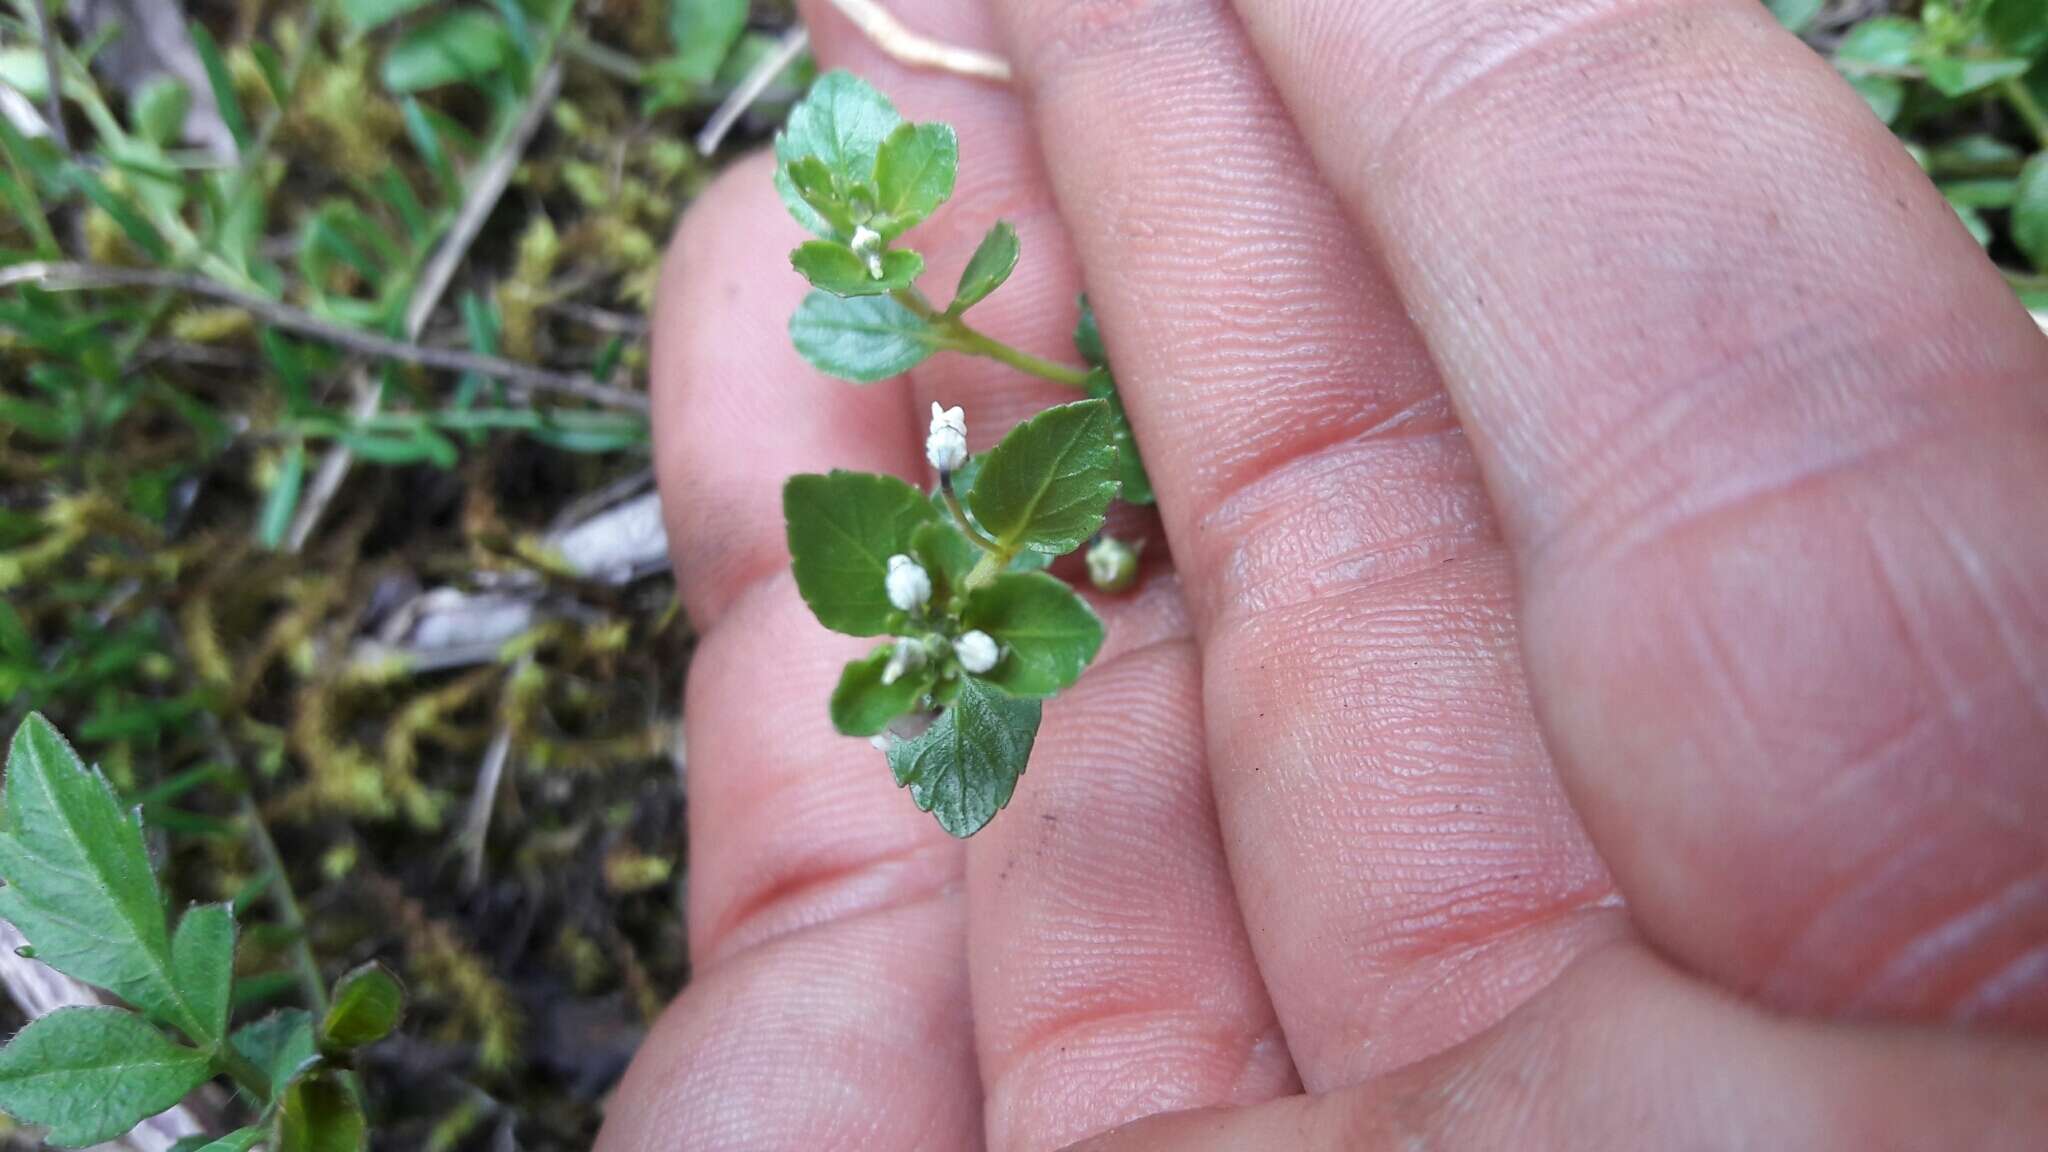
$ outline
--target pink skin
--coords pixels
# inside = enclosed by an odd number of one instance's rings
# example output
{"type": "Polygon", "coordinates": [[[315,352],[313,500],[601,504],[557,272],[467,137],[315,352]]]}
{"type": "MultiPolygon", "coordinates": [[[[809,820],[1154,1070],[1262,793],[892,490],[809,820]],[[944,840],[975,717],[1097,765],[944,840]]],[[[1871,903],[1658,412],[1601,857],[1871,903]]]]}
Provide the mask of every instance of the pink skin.
{"type": "Polygon", "coordinates": [[[689,684],[692,983],[656,1030],[615,1098],[602,1152],[695,1148],[1053,1149],[1101,1134],[1101,1149],[1713,1147],[2038,1147],[2048,1119],[2048,369],[2045,342],[1914,165],[1828,69],[1742,0],[895,0],[911,25],[1015,60],[1017,90],[900,69],[819,4],[808,5],[821,62],[869,77],[912,118],[952,121],[964,147],[955,203],[916,236],[942,293],[995,216],[1016,222],[1027,254],[1015,280],[976,314],[995,333],[1035,352],[1063,350],[1084,273],[1102,315],[1177,565],[1105,611],[1110,645],[1082,684],[1048,708],[1038,751],[1009,811],[967,846],[949,841],[892,786],[878,755],[830,732],[823,705],[838,662],[865,649],[811,622],[787,577],[778,488],[790,472],[849,466],[916,477],[929,402],[966,405],[974,448],[1065,392],[984,362],[942,356],[904,380],[857,390],[803,367],[783,331],[803,288],[782,257],[799,239],[755,158],[695,206],[674,248],[656,320],[657,455],[683,594],[704,638],[689,684]]]}

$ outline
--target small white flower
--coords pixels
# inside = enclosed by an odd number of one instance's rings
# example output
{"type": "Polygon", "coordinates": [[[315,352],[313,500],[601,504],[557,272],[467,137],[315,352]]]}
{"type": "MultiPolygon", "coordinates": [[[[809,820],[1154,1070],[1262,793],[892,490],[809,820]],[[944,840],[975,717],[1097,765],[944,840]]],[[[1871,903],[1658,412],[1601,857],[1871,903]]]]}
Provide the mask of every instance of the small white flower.
{"type": "Polygon", "coordinates": [[[984,674],[992,670],[1001,660],[1002,652],[996,641],[985,632],[974,630],[961,635],[954,643],[954,651],[963,669],[972,674],[984,674]]]}
{"type": "Polygon", "coordinates": [[[1090,547],[1086,554],[1086,563],[1091,582],[1098,589],[1110,592],[1123,592],[1135,583],[1138,567],[1138,550],[1118,540],[1105,536],[1090,547]]]}
{"type": "Polygon", "coordinates": [[[859,225],[855,230],[850,245],[855,254],[862,258],[872,279],[881,280],[885,274],[882,257],[883,240],[879,233],[865,225],[859,225]]]}
{"type": "Polygon", "coordinates": [[[930,577],[924,568],[908,555],[896,555],[889,558],[886,579],[887,596],[894,607],[906,612],[918,612],[929,602],[932,592],[930,577]]]}
{"type": "Polygon", "coordinates": [[[956,471],[966,463],[968,456],[964,411],[963,407],[943,408],[936,401],[932,406],[932,417],[926,447],[927,460],[941,474],[956,471]]]}
{"type": "Polygon", "coordinates": [[[881,684],[892,685],[908,673],[917,670],[924,665],[926,657],[923,645],[913,640],[901,639],[895,644],[881,677],[881,684]]]}

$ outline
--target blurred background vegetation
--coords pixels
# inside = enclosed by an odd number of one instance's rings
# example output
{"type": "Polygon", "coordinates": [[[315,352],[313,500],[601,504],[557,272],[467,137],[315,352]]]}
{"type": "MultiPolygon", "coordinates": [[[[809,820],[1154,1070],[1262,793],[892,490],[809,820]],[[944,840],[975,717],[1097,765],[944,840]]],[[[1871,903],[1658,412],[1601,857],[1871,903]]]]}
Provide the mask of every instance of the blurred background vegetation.
{"type": "MultiPolygon", "coordinates": [[[[0,719],[45,710],[142,809],[178,900],[233,899],[244,911],[244,1013],[296,1001],[308,978],[378,956],[401,970],[415,1000],[405,1034],[374,1049],[364,1070],[380,1147],[582,1149],[596,1131],[603,1099],[652,1017],[687,978],[681,901],[683,777],[679,690],[691,643],[669,580],[650,482],[645,415],[646,314],[666,233],[723,157],[762,140],[809,78],[788,5],[768,0],[3,0],[0,53],[0,719]]],[[[1773,10],[1839,67],[1905,139],[2030,306],[2048,308],[2048,0],[1960,0],[1952,4],[1772,0],[1773,10]]]]}

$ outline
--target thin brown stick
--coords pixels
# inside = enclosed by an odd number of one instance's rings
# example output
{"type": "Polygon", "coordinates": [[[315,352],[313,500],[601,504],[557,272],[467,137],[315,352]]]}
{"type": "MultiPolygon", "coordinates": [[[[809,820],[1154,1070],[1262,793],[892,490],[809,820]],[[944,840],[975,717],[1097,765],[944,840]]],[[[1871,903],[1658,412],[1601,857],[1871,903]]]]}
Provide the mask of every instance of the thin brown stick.
{"type": "Polygon", "coordinates": [[[160,288],[205,297],[242,309],[273,326],[363,355],[447,372],[476,374],[503,381],[518,393],[572,396],[615,409],[646,411],[649,403],[644,395],[610,386],[586,375],[560,372],[473,353],[411,344],[332,324],[294,307],[246,294],[195,274],[74,262],[31,262],[0,269],[0,289],[29,283],[50,291],[114,288],[160,288]]]}

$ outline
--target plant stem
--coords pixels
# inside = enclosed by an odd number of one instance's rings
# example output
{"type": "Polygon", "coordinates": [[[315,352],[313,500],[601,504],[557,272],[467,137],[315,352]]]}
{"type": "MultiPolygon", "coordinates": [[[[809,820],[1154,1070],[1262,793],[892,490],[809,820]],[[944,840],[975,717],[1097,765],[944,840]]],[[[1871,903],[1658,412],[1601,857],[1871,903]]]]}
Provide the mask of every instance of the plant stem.
{"type": "Polygon", "coordinates": [[[941,473],[941,488],[943,500],[957,525],[965,536],[985,552],[1000,553],[1003,547],[975,526],[967,515],[954,489],[951,472],[941,473]]]}
{"type": "Polygon", "coordinates": [[[1014,555],[1001,551],[985,552],[976,566],[963,581],[964,588],[970,590],[984,586],[1005,570],[1014,555]]]}
{"type": "Polygon", "coordinates": [[[224,1041],[213,1055],[215,1070],[227,1075],[242,1089],[266,1104],[272,1101],[270,1078],[266,1072],[242,1054],[229,1042],[224,1041]]]}
{"type": "Polygon", "coordinates": [[[279,923],[290,935],[293,964],[309,1009],[315,1017],[324,1017],[329,1006],[324,980],[306,938],[306,924],[283,861],[253,798],[244,792],[240,799],[240,814],[246,824],[251,843],[262,865],[273,876],[269,890],[279,923]]]}
{"type": "Polygon", "coordinates": [[[1083,387],[1089,375],[1086,371],[1031,355],[968,327],[956,318],[953,322],[958,328],[956,350],[990,358],[1032,375],[1069,387],[1078,389],[1083,387]]]}
{"type": "Polygon", "coordinates": [[[2048,149],[2048,111],[2019,77],[2013,77],[2000,82],[2001,94],[2030,129],[2042,148],[2048,149]]]}
{"type": "Polygon", "coordinates": [[[943,333],[944,346],[950,349],[995,360],[1034,376],[1065,386],[1078,389],[1083,388],[1090,374],[1087,370],[1076,368],[1032,355],[991,337],[971,327],[962,318],[939,311],[915,286],[891,293],[892,298],[943,333]]]}
{"type": "MultiPolygon", "coordinates": [[[[257,177],[260,165],[296,94],[297,85],[315,49],[329,5],[325,0],[315,0],[310,8],[304,29],[285,66],[281,93],[277,93],[277,103],[260,123],[247,148],[238,151],[235,164],[222,189],[221,202],[224,207],[207,222],[195,243],[198,256],[210,256],[224,224],[239,212],[241,201],[257,177]]],[[[176,292],[168,287],[158,287],[144,308],[142,317],[117,341],[115,357],[125,367],[160,322],[175,300],[176,292]]]]}
{"type": "Polygon", "coordinates": [[[621,82],[637,86],[645,84],[647,67],[634,57],[593,39],[580,30],[572,30],[565,37],[562,44],[565,54],[621,82]]]}

